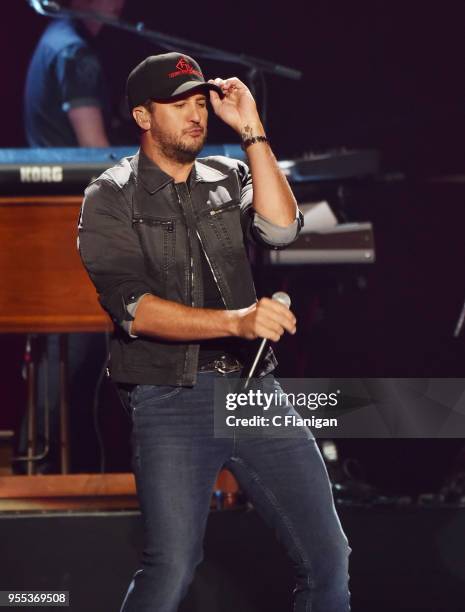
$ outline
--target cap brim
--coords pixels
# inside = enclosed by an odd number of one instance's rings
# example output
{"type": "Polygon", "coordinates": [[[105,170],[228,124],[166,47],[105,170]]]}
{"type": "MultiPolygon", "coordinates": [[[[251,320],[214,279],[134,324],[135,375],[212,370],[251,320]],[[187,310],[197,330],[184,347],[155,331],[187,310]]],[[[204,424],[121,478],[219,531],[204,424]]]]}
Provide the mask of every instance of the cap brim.
{"type": "Polygon", "coordinates": [[[222,98],[224,97],[224,93],[222,92],[221,88],[214,84],[206,82],[204,83],[196,81],[188,81],[179,86],[171,95],[169,98],[164,98],[164,100],[168,100],[182,95],[193,90],[197,89],[201,91],[210,90],[215,91],[222,98]]]}

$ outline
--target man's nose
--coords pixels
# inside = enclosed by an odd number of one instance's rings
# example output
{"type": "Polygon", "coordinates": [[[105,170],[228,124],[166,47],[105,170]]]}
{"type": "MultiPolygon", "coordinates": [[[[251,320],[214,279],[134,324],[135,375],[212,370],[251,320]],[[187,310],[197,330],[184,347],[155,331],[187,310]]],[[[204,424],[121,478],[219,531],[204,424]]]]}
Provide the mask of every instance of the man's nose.
{"type": "Polygon", "coordinates": [[[189,118],[189,120],[195,123],[200,123],[201,121],[201,115],[199,107],[195,104],[190,107],[189,118]]]}

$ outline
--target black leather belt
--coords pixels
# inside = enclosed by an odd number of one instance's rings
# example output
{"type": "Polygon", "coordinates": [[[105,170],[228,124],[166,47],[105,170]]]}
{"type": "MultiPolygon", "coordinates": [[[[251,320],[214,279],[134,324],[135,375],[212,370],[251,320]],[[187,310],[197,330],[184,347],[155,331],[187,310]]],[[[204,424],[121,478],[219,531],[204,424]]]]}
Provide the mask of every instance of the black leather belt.
{"type": "Polygon", "coordinates": [[[240,371],[242,369],[242,365],[236,358],[231,355],[225,354],[199,367],[198,370],[200,372],[218,372],[224,374],[232,372],[240,371]]]}

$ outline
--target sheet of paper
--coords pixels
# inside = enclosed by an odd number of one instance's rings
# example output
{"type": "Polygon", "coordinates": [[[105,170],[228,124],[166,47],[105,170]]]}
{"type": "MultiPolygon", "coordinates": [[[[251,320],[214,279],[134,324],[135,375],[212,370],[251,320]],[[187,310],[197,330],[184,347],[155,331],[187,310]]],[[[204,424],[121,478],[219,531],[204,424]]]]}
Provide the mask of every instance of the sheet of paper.
{"type": "Polygon", "coordinates": [[[319,202],[315,202],[299,204],[300,209],[304,215],[304,226],[301,233],[307,233],[311,232],[328,230],[334,228],[338,223],[337,219],[326,200],[319,202]]]}

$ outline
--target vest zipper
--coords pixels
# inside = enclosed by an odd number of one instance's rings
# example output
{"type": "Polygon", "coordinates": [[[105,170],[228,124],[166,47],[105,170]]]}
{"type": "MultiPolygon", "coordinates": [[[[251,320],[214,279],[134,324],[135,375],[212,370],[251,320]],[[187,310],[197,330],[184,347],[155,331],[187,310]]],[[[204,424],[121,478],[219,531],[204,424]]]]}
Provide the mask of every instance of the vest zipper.
{"type": "Polygon", "coordinates": [[[235,203],[231,205],[226,205],[219,209],[210,210],[209,213],[210,216],[225,212],[226,210],[230,210],[230,209],[235,207],[238,205],[235,203]]]}
{"type": "Polygon", "coordinates": [[[197,235],[203,252],[207,261],[212,274],[223,302],[226,308],[227,308],[226,302],[225,300],[214,271],[209,258],[205,249],[201,238],[198,230],[196,230],[197,235]]]}
{"type": "MultiPolygon", "coordinates": [[[[192,250],[191,252],[190,259],[191,280],[191,305],[194,306],[194,266],[192,254],[192,250]]],[[[188,240],[190,243],[190,232],[189,228],[187,228],[188,240]]]]}
{"type": "MultiPolygon", "coordinates": [[[[191,234],[189,226],[186,220],[187,238],[190,251],[190,270],[191,286],[190,291],[191,289],[191,306],[194,307],[194,269],[192,253],[191,245],[190,244],[191,240],[190,236],[191,234]]],[[[177,188],[175,182],[173,185],[175,190],[180,208],[184,215],[185,216],[180,196],[177,188]]]]}
{"type": "Polygon", "coordinates": [[[143,224],[151,226],[161,226],[169,232],[174,232],[174,221],[165,221],[147,218],[134,218],[132,221],[133,225],[138,224],[143,224]]]}
{"type": "MultiPolygon", "coordinates": [[[[216,276],[208,256],[197,227],[196,228],[196,233],[202,250],[208,263],[210,270],[212,274],[221,298],[226,308],[227,308],[226,302],[220,287],[216,276]]],[[[194,216],[195,216],[194,208],[192,204],[192,200],[189,192],[188,195],[192,211],[194,216]]]]}
{"type": "MultiPolygon", "coordinates": [[[[196,229],[196,233],[201,247],[207,261],[213,277],[222,300],[227,309],[227,305],[223,294],[212,266],[209,258],[205,249],[201,238],[198,229],[196,229]]],[[[194,289],[194,269],[192,252],[190,258],[191,280],[191,302],[192,306],[194,305],[193,301],[194,289]]],[[[179,193],[176,187],[175,188],[179,204],[182,210],[182,205],[179,193]]],[[[188,241],[190,245],[190,229],[187,225],[188,241]]],[[[192,201],[191,204],[191,210],[193,211],[192,201]]],[[[189,200],[191,200],[189,193],[189,200]]]]}

